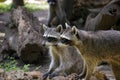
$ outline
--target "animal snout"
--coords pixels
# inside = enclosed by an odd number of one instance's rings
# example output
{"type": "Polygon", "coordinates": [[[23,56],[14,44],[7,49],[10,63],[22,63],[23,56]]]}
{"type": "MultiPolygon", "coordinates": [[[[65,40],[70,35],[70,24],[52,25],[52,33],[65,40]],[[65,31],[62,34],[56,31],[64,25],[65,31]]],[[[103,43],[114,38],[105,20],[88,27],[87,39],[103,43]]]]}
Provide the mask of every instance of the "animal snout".
{"type": "Polygon", "coordinates": [[[42,41],[42,46],[45,46],[45,41],[42,41]]]}

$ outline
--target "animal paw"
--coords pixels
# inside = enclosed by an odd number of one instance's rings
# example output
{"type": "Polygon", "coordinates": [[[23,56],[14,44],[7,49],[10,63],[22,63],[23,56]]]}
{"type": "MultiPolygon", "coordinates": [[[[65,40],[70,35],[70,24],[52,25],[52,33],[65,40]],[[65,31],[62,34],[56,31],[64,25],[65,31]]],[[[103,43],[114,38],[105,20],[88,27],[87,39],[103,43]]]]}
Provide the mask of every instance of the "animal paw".
{"type": "Polygon", "coordinates": [[[46,80],[50,73],[51,72],[45,72],[47,73],[43,74],[42,78],[44,79],[42,80],[46,80]]]}
{"type": "Polygon", "coordinates": [[[55,72],[49,75],[49,79],[53,79],[52,78],[59,75],[59,73],[57,72],[55,72]]]}
{"type": "Polygon", "coordinates": [[[95,79],[95,80],[108,80],[107,76],[105,75],[106,74],[98,71],[96,71],[94,74],[93,73],[90,80],[94,80],[95,79]],[[93,79],[92,79],[93,78],[93,79]],[[96,79],[95,78],[96,78],[96,79]]]}

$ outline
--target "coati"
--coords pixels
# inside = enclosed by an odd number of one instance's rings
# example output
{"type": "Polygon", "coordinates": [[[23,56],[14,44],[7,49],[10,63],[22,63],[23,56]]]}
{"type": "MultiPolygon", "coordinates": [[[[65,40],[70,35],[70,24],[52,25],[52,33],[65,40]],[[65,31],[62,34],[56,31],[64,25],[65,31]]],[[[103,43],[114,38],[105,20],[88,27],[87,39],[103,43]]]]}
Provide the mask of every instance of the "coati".
{"type": "Polygon", "coordinates": [[[78,30],[75,26],[71,28],[71,27],[67,26],[69,27],[61,34],[61,40],[60,40],[64,45],[68,45],[73,46],[78,49],[84,58],[86,62],[88,71],[87,75],[86,80],[90,80],[89,79],[92,74],[94,67],[98,65],[101,61],[105,61],[109,63],[112,67],[112,69],[115,75],[116,79],[116,80],[120,80],[120,31],[110,30],[103,31],[103,30],[96,31],[92,31],[78,30]]]}
{"type": "Polygon", "coordinates": [[[62,31],[62,27],[60,25],[56,28],[50,28],[44,25],[43,27],[44,31],[44,36],[43,34],[44,39],[42,43],[44,45],[48,47],[49,47],[49,53],[51,57],[51,61],[48,71],[43,75],[43,79],[45,80],[49,75],[49,78],[52,78],[59,75],[65,76],[70,74],[72,73],[76,73],[80,76],[77,77],[81,79],[84,78],[86,75],[86,65],[83,63],[85,63],[84,60],[81,55],[78,54],[80,54],[78,50],[71,46],[57,46],[58,43],[60,38],[60,34],[62,31]]]}

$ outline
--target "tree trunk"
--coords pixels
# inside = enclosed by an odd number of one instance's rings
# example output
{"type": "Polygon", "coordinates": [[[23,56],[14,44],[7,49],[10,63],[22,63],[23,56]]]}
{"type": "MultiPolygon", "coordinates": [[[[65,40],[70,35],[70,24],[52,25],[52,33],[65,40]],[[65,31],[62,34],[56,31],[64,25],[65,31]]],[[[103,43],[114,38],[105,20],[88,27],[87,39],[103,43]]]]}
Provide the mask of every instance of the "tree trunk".
{"type": "Polygon", "coordinates": [[[11,20],[13,24],[9,26],[6,30],[5,41],[4,40],[5,44],[4,42],[5,45],[1,45],[3,46],[3,50],[2,48],[1,52],[4,52],[5,50],[9,52],[9,50],[17,51],[16,52],[17,54],[24,62],[29,63],[38,62],[42,60],[47,54],[47,49],[41,45],[42,39],[42,35],[43,31],[42,24],[38,21],[39,20],[35,17],[23,7],[18,7],[18,8],[13,10],[11,14],[12,16],[11,15],[11,20]],[[5,46],[7,47],[4,47],[5,46]]]}
{"type": "Polygon", "coordinates": [[[24,6],[24,0],[13,0],[13,4],[16,9],[18,6],[24,6]]]}
{"type": "Polygon", "coordinates": [[[110,2],[110,3],[103,7],[103,9],[97,14],[99,15],[90,14],[87,18],[85,25],[85,30],[94,30],[92,31],[97,30],[107,30],[112,28],[118,30],[120,30],[120,0],[114,0],[110,2]]]}

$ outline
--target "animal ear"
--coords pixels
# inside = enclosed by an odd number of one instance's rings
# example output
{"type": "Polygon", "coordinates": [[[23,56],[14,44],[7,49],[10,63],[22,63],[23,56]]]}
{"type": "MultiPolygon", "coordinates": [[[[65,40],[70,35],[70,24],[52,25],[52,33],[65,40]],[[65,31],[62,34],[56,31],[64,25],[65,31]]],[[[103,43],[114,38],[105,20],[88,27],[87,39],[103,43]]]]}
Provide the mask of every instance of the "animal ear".
{"type": "Polygon", "coordinates": [[[48,27],[44,24],[43,25],[43,30],[46,31],[48,27]]]}
{"type": "Polygon", "coordinates": [[[62,25],[58,25],[56,29],[57,32],[61,33],[63,30],[63,29],[62,25]]]}
{"type": "Polygon", "coordinates": [[[75,25],[74,27],[73,25],[72,29],[72,33],[75,35],[77,35],[78,31],[78,30],[75,25]]]}
{"type": "Polygon", "coordinates": [[[69,26],[68,24],[69,23],[65,23],[66,28],[71,28],[70,24],[69,26]]]}

